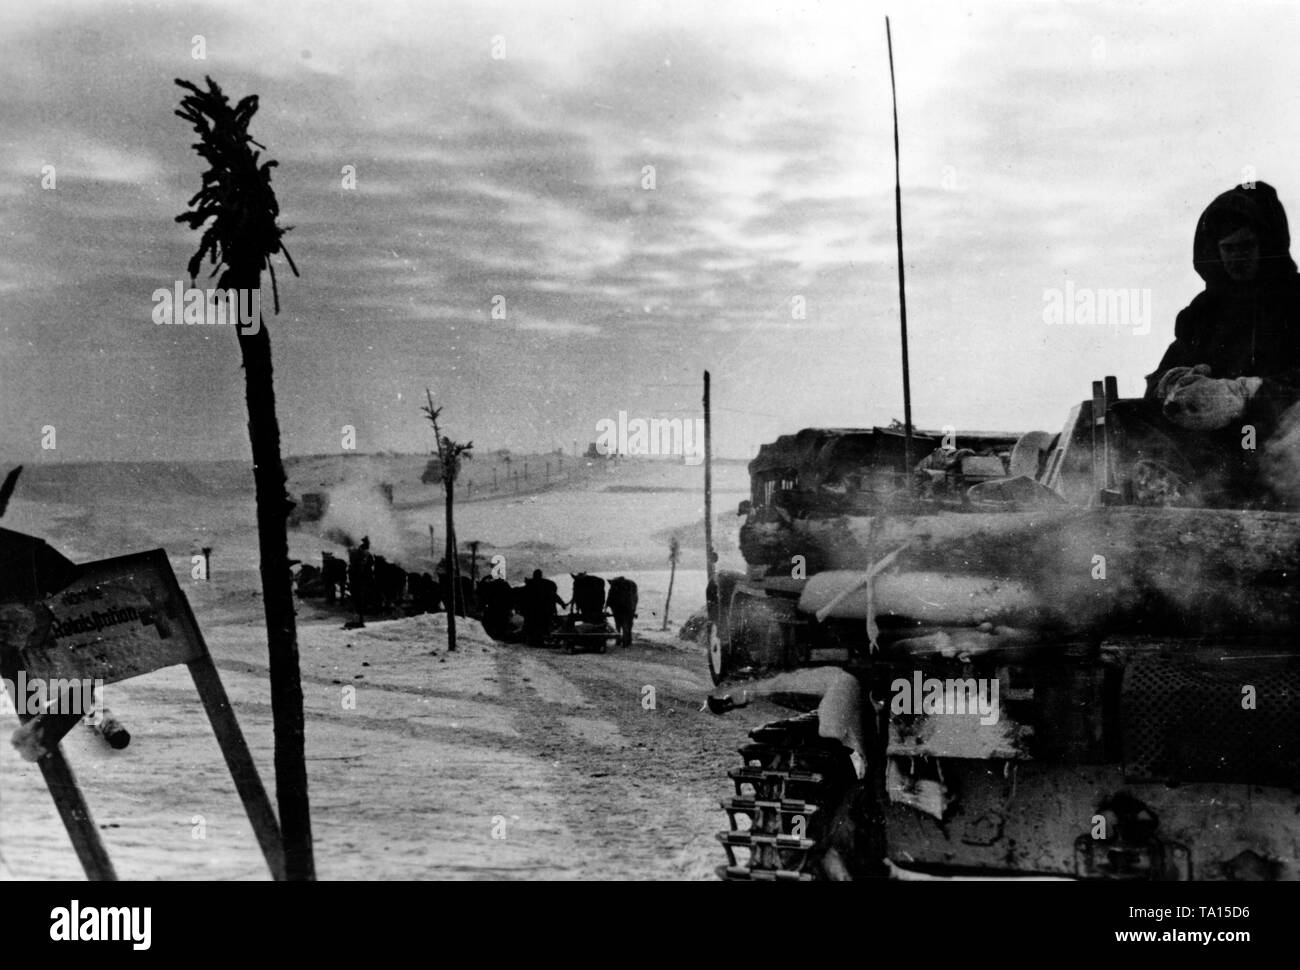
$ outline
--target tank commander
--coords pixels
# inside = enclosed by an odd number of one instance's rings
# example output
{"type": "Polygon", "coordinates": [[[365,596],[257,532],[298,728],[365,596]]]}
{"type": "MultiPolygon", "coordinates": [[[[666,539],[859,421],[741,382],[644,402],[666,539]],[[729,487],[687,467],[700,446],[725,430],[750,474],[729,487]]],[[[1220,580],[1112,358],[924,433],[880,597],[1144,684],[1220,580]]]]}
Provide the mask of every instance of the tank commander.
{"type": "Polygon", "coordinates": [[[1300,275],[1289,251],[1290,240],[1286,214],[1274,188],[1263,181],[1235,187],[1214,199],[1200,216],[1193,240],[1193,264],[1206,286],[1176,317],[1175,339],[1147,380],[1146,400],[1157,412],[1145,420],[1169,422],[1169,435],[1200,482],[1205,495],[1236,505],[1300,499],[1300,465],[1291,454],[1290,438],[1300,433],[1296,420],[1282,417],[1300,398],[1300,275]]]}
{"type": "Polygon", "coordinates": [[[1262,439],[1276,429],[1281,413],[1300,399],[1300,275],[1290,255],[1287,217],[1274,189],[1264,181],[1231,188],[1211,202],[1199,219],[1193,245],[1194,268],[1207,285],[1176,318],[1175,340],[1148,379],[1147,398],[1159,401],[1168,420],[1192,430],[1219,430],[1245,422],[1255,424],[1262,439]]]}

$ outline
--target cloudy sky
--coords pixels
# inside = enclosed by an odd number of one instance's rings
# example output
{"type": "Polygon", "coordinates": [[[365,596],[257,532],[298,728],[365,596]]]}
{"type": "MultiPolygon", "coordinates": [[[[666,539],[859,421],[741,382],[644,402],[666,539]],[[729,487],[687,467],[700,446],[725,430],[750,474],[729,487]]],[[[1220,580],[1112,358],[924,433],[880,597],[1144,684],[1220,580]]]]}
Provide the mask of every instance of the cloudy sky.
{"type": "MultiPolygon", "coordinates": [[[[806,425],[867,425],[901,417],[891,122],[883,8],[862,3],[503,2],[315,3],[224,0],[220,3],[3,3],[0,24],[0,453],[7,460],[241,457],[248,455],[238,347],[228,328],[154,326],[151,293],[182,278],[198,235],[176,223],[202,172],[172,79],[214,77],[232,97],[261,96],[253,133],[281,163],[273,178],[300,278],[279,273],[283,312],[270,320],[286,453],[337,451],[342,425],[356,426],[359,450],[426,451],[432,442],[418,410],[426,385],[445,406],[451,433],[486,448],[547,449],[593,440],[601,418],[695,415],[702,369],[713,371],[720,453],[747,457],[759,442],[806,425]],[[44,425],[57,427],[57,453],[39,450],[44,425]],[[493,297],[504,297],[505,319],[492,319],[493,297]]],[[[891,14],[898,73],[914,419],[922,427],[1056,430],[1095,377],[1118,374],[1122,393],[1135,394],[1172,336],[1173,317],[1201,288],[1190,263],[1194,222],[1209,199],[1252,174],[1277,186],[1284,204],[1300,204],[1300,133],[1294,63],[1300,9],[1267,3],[918,3],[908,0],[891,14]],[[1096,325],[1046,325],[1045,300],[1070,288],[1150,291],[1150,327],[1136,316],[1096,325]]]]}

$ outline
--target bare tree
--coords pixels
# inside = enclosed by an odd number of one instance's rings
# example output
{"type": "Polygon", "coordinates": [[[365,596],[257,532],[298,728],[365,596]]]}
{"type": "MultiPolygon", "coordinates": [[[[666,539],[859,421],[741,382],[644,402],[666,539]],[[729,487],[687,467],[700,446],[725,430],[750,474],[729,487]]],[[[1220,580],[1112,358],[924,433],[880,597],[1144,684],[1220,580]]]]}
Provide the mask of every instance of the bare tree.
{"type": "Polygon", "coordinates": [[[443,409],[434,407],[430,391],[426,388],[427,405],[421,409],[430,422],[434,431],[438,457],[441,466],[445,496],[447,545],[446,557],[449,583],[451,587],[450,597],[447,601],[448,633],[448,652],[456,650],[456,603],[461,599],[459,589],[459,576],[453,516],[453,502],[454,488],[463,460],[472,459],[473,442],[459,443],[442,434],[437,420],[443,409]]]}
{"type": "MultiPolygon", "coordinates": [[[[293,505],[288,496],[275,405],[271,348],[268,332],[259,315],[256,328],[236,327],[245,373],[248,422],[255,482],[261,577],[267,631],[275,748],[276,791],[288,880],[315,879],[307,779],[304,756],[304,716],[287,537],[287,516],[293,505]]],[[[280,308],[271,256],[282,253],[296,276],[297,271],[281,239],[287,229],[276,224],[280,209],[269,179],[275,161],[260,162],[247,128],[258,107],[257,95],[246,96],[234,107],[209,76],[206,91],[178,78],[175,83],[190,93],[182,98],[177,115],[192,124],[200,139],[192,147],[211,167],[202,175],[202,187],[189,201],[190,209],[175,219],[203,232],[199,248],[187,264],[192,283],[207,256],[215,274],[222,272],[217,286],[224,291],[258,291],[264,267],[270,273],[277,314],[280,308]]]]}

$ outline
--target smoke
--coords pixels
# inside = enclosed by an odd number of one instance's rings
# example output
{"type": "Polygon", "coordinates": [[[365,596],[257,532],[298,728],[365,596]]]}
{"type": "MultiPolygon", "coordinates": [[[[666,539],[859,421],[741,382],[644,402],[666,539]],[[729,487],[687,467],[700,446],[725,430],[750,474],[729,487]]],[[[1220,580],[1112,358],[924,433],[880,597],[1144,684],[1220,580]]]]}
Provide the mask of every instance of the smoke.
{"type": "Polygon", "coordinates": [[[406,548],[397,519],[377,483],[372,481],[355,480],[342,483],[328,492],[328,508],[321,524],[321,535],[336,537],[341,543],[350,547],[358,545],[363,537],[368,536],[372,552],[394,562],[406,559],[406,548]]]}
{"type": "Polygon", "coordinates": [[[1277,430],[1264,445],[1260,462],[1260,470],[1264,481],[1277,497],[1288,507],[1300,507],[1300,403],[1286,410],[1280,417],[1277,430]]]}

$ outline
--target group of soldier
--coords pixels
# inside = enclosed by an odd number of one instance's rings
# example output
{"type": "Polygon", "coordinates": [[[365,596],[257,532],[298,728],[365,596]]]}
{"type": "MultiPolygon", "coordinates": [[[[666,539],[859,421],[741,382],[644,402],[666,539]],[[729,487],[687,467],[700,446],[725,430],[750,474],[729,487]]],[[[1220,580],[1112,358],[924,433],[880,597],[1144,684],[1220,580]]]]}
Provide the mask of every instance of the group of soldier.
{"type": "Polygon", "coordinates": [[[371,551],[368,536],[349,551],[347,561],[323,551],[321,568],[302,563],[296,582],[299,598],[322,597],[327,604],[348,603],[357,616],[351,625],[364,625],[363,618],[441,612],[453,607],[458,615],[477,618],[492,638],[507,641],[521,638],[530,645],[542,645],[555,628],[558,611],[571,607],[579,620],[603,623],[608,608],[622,645],[630,646],[638,595],[635,582],[620,576],[606,584],[602,578],[584,573],[575,574],[572,605],[561,598],[556,583],[544,577],[539,568],[519,587],[496,575],[479,579],[461,574],[454,585],[445,560],[439,566],[437,575],[407,571],[371,551]],[[523,618],[522,631],[517,628],[516,616],[523,618]],[[459,595],[452,597],[453,585],[459,586],[459,595]]]}
{"type": "MultiPolygon", "coordinates": [[[[321,568],[303,563],[295,579],[299,598],[322,597],[327,604],[347,603],[357,615],[358,622],[364,622],[364,616],[414,615],[442,611],[451,599],[451,587],[444,564],[440,565],[438,575],[408,571],[371,551],[369,537],[364,537],[358,545],[350,549],[346,560],[327,551],[322,553],[321,568]]],[[[468,577],[460,577],[461,592],[455,605],[459,615],[469,615],[475,599],[473,581],[468,577]]]]}

